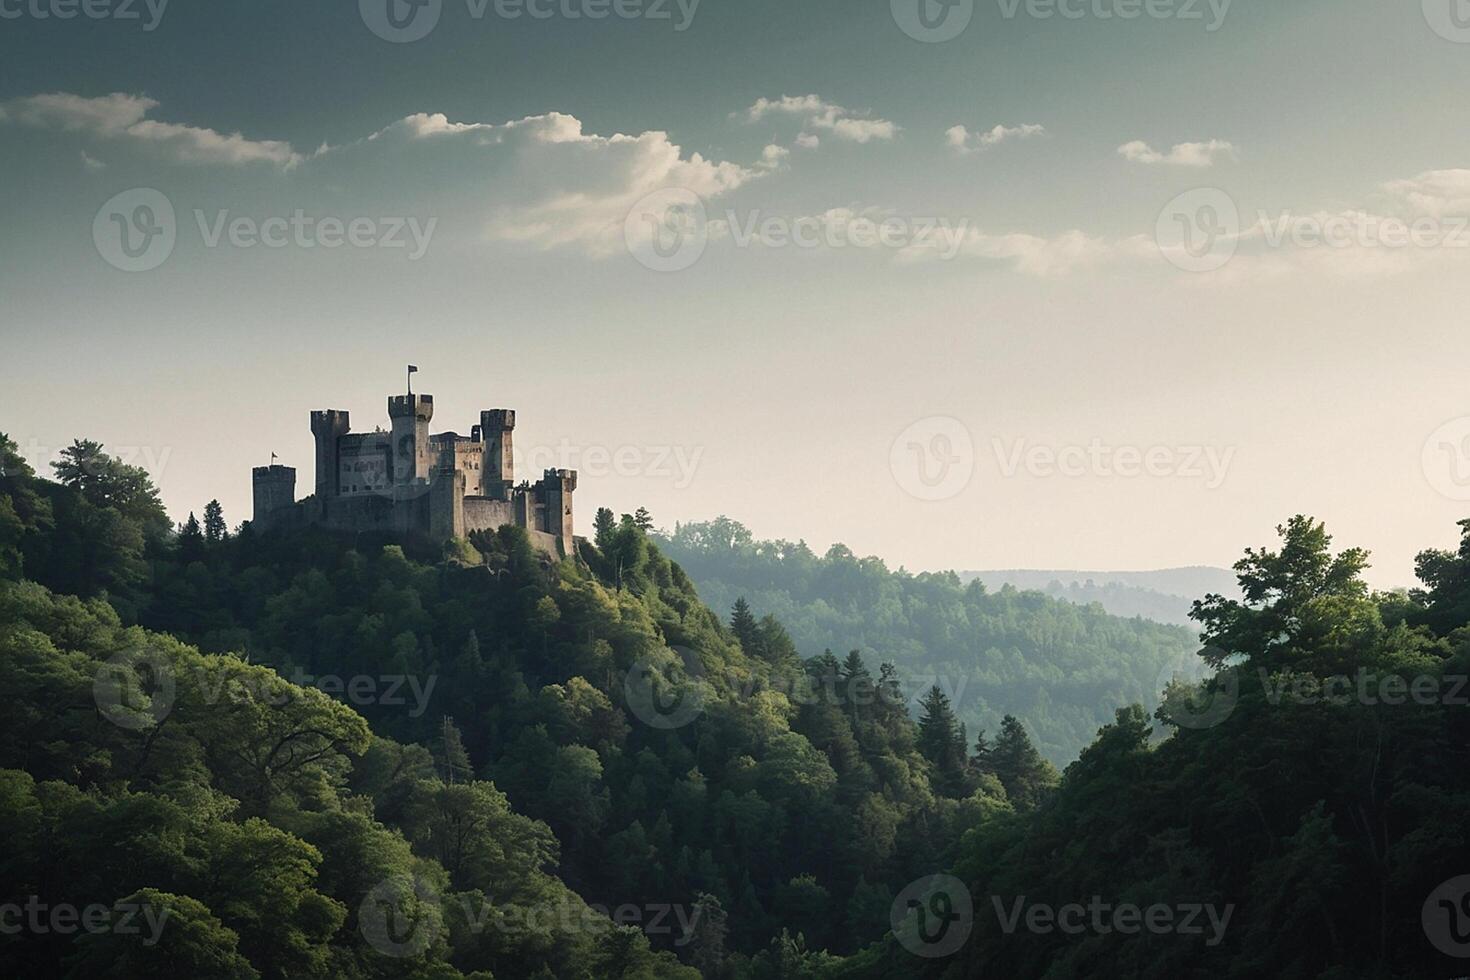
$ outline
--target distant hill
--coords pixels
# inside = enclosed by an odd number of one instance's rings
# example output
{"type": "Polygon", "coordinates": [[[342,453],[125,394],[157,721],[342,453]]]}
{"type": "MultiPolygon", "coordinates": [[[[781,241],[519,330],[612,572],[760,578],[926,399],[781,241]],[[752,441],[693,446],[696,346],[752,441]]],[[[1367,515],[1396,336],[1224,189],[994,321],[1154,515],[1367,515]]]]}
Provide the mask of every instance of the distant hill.
{"type": "Polygon", "coordinates": [[[1193,601],[1213,592],[1233,598],[1238,597],[1238,588],[1234,572],[1207,565],[1146,571],[1025,570],[1019,569],[968,571],[958,573],[964,582],[979,580],[991,592],[1008,585],[1024,591],[1040,591],[1051,597],[1083,605],[1096,602],[1111,614],[1126,617],[1140,616],[1159,622],[1194,627],[1187,615],[1193,601]]]}
{"type": "MultiPolygon", "coordinates": [[[[878,557],[860,558],[840,543],[819,556],[803,542],[759,541],[740,523],[723,517],[710,522],[679,525],[671,536],[659,537],[659,547],[685,570],[709,606],[726,614],[743,596],[758,615],[772,614],[786,627],[802,655],[810,657],[830,648],[839,658],[855,648],[877,661],[892,661],[917,695],[931,683],[946,685],[971,736],[982,729],[994,735],[1003,716],[1012,713],[1024,723],[1046,757],[1060,765],[1072,761],[1121,706],[1134,702],[1155,706],[1161,669],[1198,649],[1194,633],[1174,625],[1111,615],[1105,607],[1072,604],[1047,597],[1041,590],[991,589],[983,582],[963,582],[955,572],[914,573],[889,569],[878,557]]],[[[1161,614],[1188,604],[1181,598],[1166,597],[1161,614]]]]}

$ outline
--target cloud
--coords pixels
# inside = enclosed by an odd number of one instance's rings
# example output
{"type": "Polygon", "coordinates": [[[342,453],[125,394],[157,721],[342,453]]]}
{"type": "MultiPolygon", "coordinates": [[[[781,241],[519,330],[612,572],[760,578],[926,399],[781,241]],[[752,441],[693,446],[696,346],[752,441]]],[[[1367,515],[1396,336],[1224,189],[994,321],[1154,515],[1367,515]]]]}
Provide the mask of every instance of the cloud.
{"type": "Polygon", "coordinates": [[[90,172],[97,172],[106,169],[106,163],[90,156],[86,151],[81,151],[81,158],[83,163],[84,169],[90,172]]]}
{"type": "Polygon", "coordinates": [[[484,211],[488,239],[528,244],[543,249],[571,246],[600,257],[623,250],[623,226],[628,215],[643,198],[660,190],[677,189],[693,192],[706,201],[716,200],[751,181],[783,169],[790,150],[774,144],[765,147],[759,159],[748,166],[709,160],[696,152],[687,154],[662,131],[604,136],[585,133],[580,119],[564,113],[553,112],[500,123],[450,121],[444,114],[421,113],[405,117],[351,146],[343,147],[322,158],[326,162],[349,153],[390,154],[430,148],[439,157],[452,158],[461,170],[495,172],[494,181],[484,181],[475,205],[484,211]]]}
{"type": "MultiPolygon", "coordinates": [[[[957,251],[957,257],[1004,263],[1019,273],[1040,278],[1054,278],[1092,269],[1110,262],[1148,257],[1157,258],[1157,249],[1151,238],[1141,235],[1115,240],[1090,235],[1075,229],[1052,235],[1037,235],[1026,233],[991,234],[973,227],[968,229],[957,251]]],[[[904,252],[901,258],[911,260],[933,257],[921,254],[904,252]]]]}
{"type": "MultiPolygon", "coordinates": [[[[815,129],[830,132],[837,138],[862,144],[874,141],[890,141],[898,134],[899,127],[891,121],[856,113],[812,94],[804,96],[783,96],[778,99],[760,98],[742,114],[746,121],[753,123],[773,114],[801,117],[807,130],[815,129]]],[[[810,137],[810,147],[817,144],[817,138],[808,132],[797,138],[799,145],[808,146],[802,142],[803,137],[810,137]]]]}
{"type": "Polygon", "coordinates": [[[1161,164],[1186,167],[1205,168],[1213,166],[1218,156],[1234,157],[1236,150],[1231,142],[1214,139],[1206,141],[1176,144],[1167,154],[1159,152],[1143,141],[1133,141],[1120,146],[1117,151],[1124,158],[1134,162],[1149,165],[1161,164]]]}
{"type": "Polygon", "coordinates": [[[160,103],[144,96],[118,93],[92,98],[66,93],[50,93],[11,100],[0,104],[0,122],[45,129],[84,133],[98,138],[127,140],[154,148],[176,162],[188,164],[238,165],[265,162],[286,170],[296,167],[303,159],[287,142],[250,140],[237,133],[225,135],[214,130],[158,121],[146,118],[160,103]]]}
{"type": "Polygon", "coordinates": [[[1424,172],[1413,178],[1390,181],[1383,185],[1383,190],[1402,207],[1415,214],[1436,216],[1453,215],[1470,215],[1470,169],[1448,169],[1424,172]]]}
{"type": "Polygon", "coordinates": [[[1012,127],[997,125],[988,131],[972,134],[964,125],[956,125],[948,129],[945,134],[947,146],[963,155],[997,145],[1012,139],[1025,139],[1046,134],[1045,127],[1039,124],[1022,124],[1012,127]]]}

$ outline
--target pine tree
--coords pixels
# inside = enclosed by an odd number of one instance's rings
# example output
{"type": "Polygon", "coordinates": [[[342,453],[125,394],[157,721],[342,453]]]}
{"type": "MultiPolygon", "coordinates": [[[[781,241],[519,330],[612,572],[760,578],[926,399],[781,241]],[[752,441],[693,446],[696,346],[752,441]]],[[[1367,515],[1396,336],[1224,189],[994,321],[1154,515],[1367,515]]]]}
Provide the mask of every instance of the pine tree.
{"type": "Polygon", "coordinates": [[[611,510],[605,507],[597,509],[594,520],[594,541],[598,548],[605,550],[608,546],[617,527],[615,516],[611,510]]]}
{"type": "Polygon", "coordinates": [[[638,528],[646,533],[653,529],[653,521],[650,513],[645,507],[638,507],[634,515],[634,523],[638,528]]]}
{"type": "Polygon", "coordinates": [[[986,736],[985,730],[981,729],[976,736],[973,754],[971,758],[971,770],[977,773],[991,773],[995,771],[992,756],[993,750],[986,736]]]}
{"type": "Polygon", "coordinates": [[[966,748],[959,725],[948,698],[936,684],[922,699],[917,746],[924,757],[934,764],[937,776],[937,789],[948,795],[959,795],[963,790],[964,765],[966,748]]]}
{"type": "Polygon", "coordinates": [[[204,537],[199,523],[194,513],[190,512],[188,519],[179,529],[178,540],[180,559],[185,562],[200,560],[204,552],[204,537]]]}
{"type": "Polygon", "coordinates": [[[993,770],[1004,786],[1010,799],[1018,809],[1028,809],[1036,806],[1059,780],[1056,768],[1039,754],[1022,724],[1014,716],[1006,715],[1003,719],[994,747],[990,753],[993,770]]]}
{"type": "Polygon", "coordinates": [[[757,622],[744,596],[738,598],[734,606],[730,623],[731,629],[742,648],[748,654],[754,655],[758,631],[757,622]]]}
{"type": "Polygon", "coordinates": [[[222,506],[218,500],[214,499],[207,503],[204,510],[204,539],[211,544],[217,544],[221,542],[228,536],[227,525],[223,515],[222,506]]]}
{"type": "Polygon", "coordinates": [[[473,769],[460,734],[451,717],[445,716],[443,720],[436,761],[443,781],[447,784],[469,781],[473,778],[473,769]]]}

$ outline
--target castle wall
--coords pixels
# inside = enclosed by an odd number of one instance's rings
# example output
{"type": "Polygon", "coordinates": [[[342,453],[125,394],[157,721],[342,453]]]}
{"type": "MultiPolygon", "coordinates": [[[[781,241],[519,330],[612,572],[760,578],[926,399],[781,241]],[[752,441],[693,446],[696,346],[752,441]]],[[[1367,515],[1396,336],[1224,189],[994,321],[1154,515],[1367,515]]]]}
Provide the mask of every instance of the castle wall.
{"type": "Polygon", "coordinates": [[[479,497],[466,497],[463,501],[465,535],[482,530],[496,530],[503,525],[520,523],[516,520],[511,502],[479,497]]]}

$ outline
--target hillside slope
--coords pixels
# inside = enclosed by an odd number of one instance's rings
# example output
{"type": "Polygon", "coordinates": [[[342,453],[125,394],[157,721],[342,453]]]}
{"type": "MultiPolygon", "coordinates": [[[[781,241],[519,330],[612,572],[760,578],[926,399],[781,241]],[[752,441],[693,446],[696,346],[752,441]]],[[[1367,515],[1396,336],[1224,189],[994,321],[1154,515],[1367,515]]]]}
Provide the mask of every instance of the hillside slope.
{"type": "Polygon", "coordinates": [[[1027,726],[1042,752],[1059,766],[1075,758],[1121,705],[1137,702],[1152,706],[1170,666],[1190,657],[1198,649],[1190,630],[1110,616],[1099,607],[1082,607],[1011,588],[992,593],[976,582],[965,585],[956,574],[891,572],[879,558],[859,558],[841,544],[819,557],[803,543],[757,540],[739,523],[722,518],[706,523],[681,525],[659,545],[688,572],[711,607],[728,610],[742,596],[758,614],[772,614],[786,627],[802,654],[858,649],[873,659],[896,663],[915,701],[934,682],[945,689],[971,734],[996,730],[1003,715],[1015,715],[1027,726]]]}

